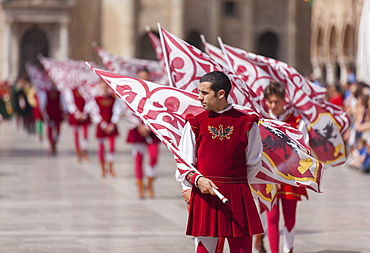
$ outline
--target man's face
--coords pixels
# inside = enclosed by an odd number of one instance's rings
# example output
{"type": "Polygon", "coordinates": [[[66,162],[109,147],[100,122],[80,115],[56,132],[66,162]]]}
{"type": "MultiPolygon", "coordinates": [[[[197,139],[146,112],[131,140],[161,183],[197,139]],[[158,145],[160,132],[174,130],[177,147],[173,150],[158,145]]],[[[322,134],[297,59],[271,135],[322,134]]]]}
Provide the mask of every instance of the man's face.
{"type": "Polygon", "coordinates": [[[147,80],[148,81],[150,77],[150,74],[148,72],[144,71],[139,71],[138,74],[138,78],[143,80],[147,80]]]}
{"type": "Polygon", "coordinates": [[[211,84],[210,82],[201,82],[199,86],[199,94],[198,99],[205,110],[209,110],[218,111],[225,109],[223,108],[220,109],[221,105],[220,102],[221,100],[219,96],[221,91],[220,90],[217,94],[210,88],[211,84]]]}
{"type": "Polygon", "coordinates": [[[266,104],[269,109],[270,109],[273,114],[278,116],[283,114],[284,112],[285,114],[284,103],[284,99],[276,95],[271,95],[266,98],[265,99],[266,104]]]}

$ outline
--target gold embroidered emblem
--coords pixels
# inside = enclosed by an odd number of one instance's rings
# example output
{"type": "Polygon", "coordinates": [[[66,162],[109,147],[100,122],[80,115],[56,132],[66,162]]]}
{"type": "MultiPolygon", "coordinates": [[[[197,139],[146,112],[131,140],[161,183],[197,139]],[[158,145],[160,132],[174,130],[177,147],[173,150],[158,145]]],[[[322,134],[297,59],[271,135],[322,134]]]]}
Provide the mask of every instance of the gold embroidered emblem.
{"type": "Polygon", "coordinates": [[[233,126],[229,126],[225,128],[221,125],[219,125],[219,129],[216,129],[218,128],[212,126],[208,126],[208,129],[209,131],[212,135],[212,139],[214,139],[218,137],[221,142],[224,138],[229,139],[230,139],[230,136],[233,132],[234,127],[233,126]]]}

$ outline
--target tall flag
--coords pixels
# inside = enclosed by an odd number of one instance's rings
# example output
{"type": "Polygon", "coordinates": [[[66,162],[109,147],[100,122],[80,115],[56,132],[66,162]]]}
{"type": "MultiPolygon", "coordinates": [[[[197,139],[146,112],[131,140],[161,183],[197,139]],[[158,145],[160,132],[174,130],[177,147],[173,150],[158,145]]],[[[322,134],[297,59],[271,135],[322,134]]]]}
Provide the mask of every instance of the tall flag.
{"type": "Polygon", "coordinates": [[[318,159],[325,165],[336,166],[345,163],[346,157],[345,144],[342,135],[349,127],[349,119],[345,111],[341,108],[322,99],[327,89],[318,86],[309,81],[297,72],[296,70],[285,63],[262,56],[251,53],[223,44],[224,51],[235,74],[237,74],[258,94],[262,97],[264,88],[268,85],[269,80],[274,80],[285,85],[286,93],[287,110],[293,110],[302,117],[307,124],[307,128],[309,136],[309,141],[312,153],[318,159]]]}
{"type": "MultiPolygon", "coordinates": [[[[192,165],[188,163],[186,158],[178,148],[183,128],[186,122],[185,119],[186,115],[190,113],[196,115],[204,110],[201,106],[198,100],[198,95],[184,90],[158,84],[93,68],[92,68],[118,95],[126,104],[159,138],[170,150],[177,157],[179,162],[186,164],[192,170],[196,170],[192,165]]],[[[307,154],[307,149],[300,145],[298,139],[304,138],[300,132],[284,123],[276,121],[265,120],[260,122],[260,128],[266,129],[261,132],[264,147],[263,160],[263,165],[260,171],[253,175],[249,175],[250,183],[264,184],[265,183],[288,184],[296,186],[303,186],[319,192],[322,170],[322,164],[307,154]]],[[[246,110],[250,112],[250,109],[242,108],[236,108],[240,110],[246,110]]]]}
{"type": "Polygon", "coordinates": [[[40,69],[36,66],[30,63],[26,63],[25,66],[25,68],[32,84],[32,85],[36,87],[37,90],[50,90],[52,86],[52,82],[49,77],[45,71],[40,69]]]}
{"type": "Polygon", "coordinates": [[[205,74],[214,71],[221,71],[226,73],[229,77],[233,85],[228,100],[231,103],[246,106],[261,114],[260,107],[261,102],[251,89],[236,75],[230,72],[229,72],[209,56],[200,50],[165,30],[160,28],[160,36],[166,64],[167,72],[170,73],[169,82],[171,86],[191,92],[198,93],[198,86],[200,78],[205,74]]]}
{"type": "MultiPolygon", "coordinates": [[[[101,93],[101,87],[99,84],[102,80],[91,71],[84,61],[74,60],[68,59],[60,60],[44,57],[39,57],[40,61],[43,65],[48,75],[62,93],[67,89],[71,89],[78,88],[80,92],[84,99],[88,101],[101,93]]],[[[89,63],[95,67],[97,67],[97,65],[93,63],[89,63]]]]}
{"type": "Polygon", "coordinates": [[[95,43],[91,46],[93,46],[98,55],[101,59],[107,70],[129,76],[133,77],[137,77],[139,70],[146,68],[150,73],[150,80],[156,82],[156,83],[167,84],[166,74],[161,64],[157,61],[142,59],[135,58],[123,57],[116,55],[110,53],[100,47],[95,43]]]}

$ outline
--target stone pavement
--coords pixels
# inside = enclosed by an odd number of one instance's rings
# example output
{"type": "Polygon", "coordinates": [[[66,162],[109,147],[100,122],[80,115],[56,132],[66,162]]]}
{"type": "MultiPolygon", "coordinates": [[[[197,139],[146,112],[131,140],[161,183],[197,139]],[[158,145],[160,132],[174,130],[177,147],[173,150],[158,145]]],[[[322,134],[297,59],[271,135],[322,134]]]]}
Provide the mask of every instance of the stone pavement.
{"type": "MultiPolygon", "coordinates": [[[[184,235],[187,211],[181,196],[181,188],[174,178],[175,163],[171,154],[162,145],[158,171],[158,177],[155,183],[156,199],[139,200],[137,196],[130,147],[125,144],[124,126],[120,126],[121,134],[116,143],[117,151],[115,167],[118,177],[102,179],[96,154],[97,146],[94,136],[95,129],[90,127],[90,162],[79,164],[74,154],[71,128],[67,124],[63,125],[57,156],[53,157],[49,154],[46,140],[40,143],[36,136],[28,136],[24,131],[17,129],[14,121],[2,121],[0,125],[0,253],[120,253],[133,252],[154,253],[193,252],[193,239],[184,235]]],[[[349,253],[370,252],[370,176],[344,167],[325,170],[322,195],[309,191],[310,200],[299,203],[298,210],[297,233],[294,252],[321,253],[349,253]]]]}

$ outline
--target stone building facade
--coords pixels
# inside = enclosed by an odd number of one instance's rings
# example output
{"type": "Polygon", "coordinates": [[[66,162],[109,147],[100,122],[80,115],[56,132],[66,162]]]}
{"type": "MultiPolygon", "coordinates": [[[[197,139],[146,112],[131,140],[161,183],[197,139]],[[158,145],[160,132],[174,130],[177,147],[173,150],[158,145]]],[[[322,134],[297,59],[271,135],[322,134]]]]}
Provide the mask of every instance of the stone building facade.
{"type": "Polygon", "coordinates": [[[312,9],[307,1],[301,0],[0,0],[0,32],[1,36],[0,45],[0,78],[14,82],[22,72],[25,61],[36,61],[37,54],[41,53],[46,56],[61,59],[65,58],[100,61],[90,44],[94,41],[111,53],[123,56],[154,59],[155,55],[145,32],[145,26],[149,25],[154,32],[158,30],[156,23],[160,23],[163,28],[194,45],[202,48],[199,34],[204,34],[208,42],[217,45],[218,35],[227,44],[284,61],[296,68],[303,74],[311,73],[310,55],[311,31],[311,13],[312,9]]]}
{"type": "Polygon", "coordinates": [[[347,71],[351,70],[355,73],[357,46],[357,32],[360,19],[363,0],[315,0],[312,12],[312,26],[311,49],[311,60],[314,76],[319,79],[322,83],[329,85],[333,85],[338,81],[345,83],[347,79],[347,71]]]}

